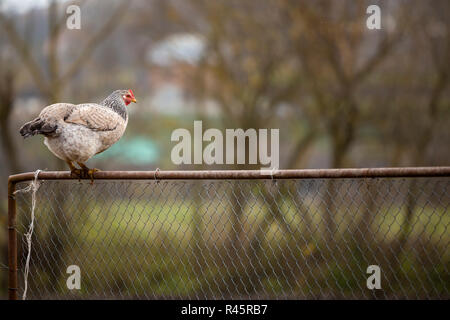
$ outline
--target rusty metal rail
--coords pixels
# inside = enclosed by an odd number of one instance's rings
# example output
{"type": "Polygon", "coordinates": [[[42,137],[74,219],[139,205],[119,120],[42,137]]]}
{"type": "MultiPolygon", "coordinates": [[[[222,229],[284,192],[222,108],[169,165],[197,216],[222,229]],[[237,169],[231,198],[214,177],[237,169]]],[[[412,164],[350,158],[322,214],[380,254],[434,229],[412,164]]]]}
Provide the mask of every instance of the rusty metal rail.
{"type": "MultiPolygon", "coordinates": [[[[108,180],[147,180],[151,179],[160,180],[174,180],[181,179],[194,180],[212,179],[210,180],[233,179],[291,179],[356,178],[398,177],[425,177],[450,176],[450,167],[397,167],[395,168],[360,168],[338,169],[301,169],[282,170],[274,171],[273,175],[267,174],[262,174],[260,170],[216,170],[194,171],[103,171],[95,172],[95,179],[108,180]]],[[[40,172],[38,176],[39,180],[57,180],[78,179],[71,175],[69,171],[51,171],[47,172],[40,172]]],[[[16,183],[34,179],[34,172],[11,175],[9,179],[9,183],[16,183]]]]}
{"type": "MultiPolygon", "coordinates": [[[[296,170],[281,170],[275,171],[271,174],[263,174],[258,170],[231,170],[197,171],[103,171],[95,173],[95,179],[102,180],[235,180],[272,179],[325,179],[348,178],[377,178],[400,177],[450,177],[450,166],[445,167],[413,167],[391,168],[369,168],[347,169],[318,169],[296,170]]],[[[14,300],[18,298],[18,285],[17,240],[16,209],[16,201],[14,195],[17,183],[33,180],[35,176],[33,172],[10,175],[8,182],[8,234],[9,292],[9,299],[14,300]]],[[[40,172],[37,178],[41,180],[78,180],[67,171],[50,171],[48,172],[40,172]]]]}

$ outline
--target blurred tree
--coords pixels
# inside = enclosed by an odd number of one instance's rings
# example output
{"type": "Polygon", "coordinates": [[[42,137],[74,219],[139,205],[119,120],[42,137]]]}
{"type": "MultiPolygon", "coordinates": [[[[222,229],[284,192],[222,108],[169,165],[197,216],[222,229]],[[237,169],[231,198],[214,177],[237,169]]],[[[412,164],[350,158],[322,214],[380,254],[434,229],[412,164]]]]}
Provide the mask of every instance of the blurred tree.
{"type": "MultiPolygon", "coordinates": [[[[349,154],[353,145],[363,140],[359,133],[368,128],[379,128],[385,119],[397,119],[391,103],[380,109],[379,104],[387,95],[373,89],[373,84],[378,82],[382,88],[386,88],[383,66],[405,59],[405,63],[416,64],[416,60],[395,55],[399,47],[404,48],[411,39],[405,37],[405,32],[420,28],[420,24],[411,20],[411,7],[389,3],[383,5],[383,28],[379,32],[366,29],[366,9],[370,1],[351,2],[274,0],[256,4],[251,1],[221,1],[211,2],[193,1],[192,5],[199,17],[190,28],[200,33],[205,37],[207,48],[202,60],[190,83],[199,100],[212,99],[221,107],[224,127],[257,128],[268,127],[277,116],[277,109],[283,102],[301,110],[293,121],[302,120],[307,123],[305,135],[289,142],[291,153],[282,158],[282,167],[295,167],[307,147],[319,133],[324,134],[329,140],[330,167],[341,168],[351,164],[349,154]],[[379,110],[384,110],[383,119],[377,117],[379,110]]],[[[324,193],[324,207],[326,239],[332,242],[336,231],[336,187],[331,181],[324,193]]],[[[233,233],[233,247],[239,247],[242,232],[239,228],[242,211],[240,193],[236,192],[232,215],[233,233]]],[[[436,86],[430,102],[435,106],[437,98],[443,94],[446,75],[445,65],[438,66],[436,86]]],[[[281,224],[283,220],[277,196],[269,205],[270,215],[264,219],[263,231],[270,223],[272,216],[281,224]]],[[[429,138],[429,132],[439,118],[435,115],[424,134],[412,139],[413,145],[422,150],[429,138]]],[[[365,224],[375,202],[371,199],[366,199],[370,205],[355,226],[365,224]]],[[[402,140],[393,132],[388,140],[403,146],[402,140]]],[[[408,76],[401,74],[400,84],[409,81],[408,76]]],[[[421,160],[412,158],[413,163],[420,164],[421,160]]],[[[384,137],[378,141],[382,146],[385,142],[384,137]]],[[[442,52],[442,48],[437,48],[436,52],[442,52]]],[[[416,121],[422,121],[421,117],[416,117],[416,121]]],[[[411,45],[418,44],[413,39],[411,45]]],[[[426,13],[432,18],[435,14],[426,13]]]]}
{"type": "Polygon", "coordinates": [[[15,81],[14,76],[14,70],[15,66],[10,59],[5,60],[4,56],[0,56],[0,137],[3,150],[3,155],[5,158],[8,168],[9,173],[19,173],[21,170],[20,162],[17,156],[17,152],[16,147],[11,136],[10,126],[11,122],[10,116],[13,109],[15,96],[15,90],[14,85],[15,81]]]}
{"type": "MultiPolygon", "coordinates": [[[[330,146],[330,165],[334,168],[341,168],[346,166],[346,158],[349,150],[356,138],[356,134],[362,125],[361,119],[365,108],[365,97],[361,95],[360,89],[381,63],[387,59],[392,52],[394,46],[398,45],[402,34],[403,17],[406,13],[402,7],[402,14],[396,13],[397,26],[395,31],[387,30],[374,34],[367,30],[365,22],[367,17],[363,14],[369,2],[361,1],[357,3],[347,1],[338,3],[331,1],[312,2],[308,1],[282,1],[285,10],[285,14],[291,26],[290,33],[293,37],[292,43],[299,56],[311,99],[302,105],[317,118],[329,140],[330,146]],[[370,43],[371,48],[367,54],[367,48],[370,43]]],[[[335,217],[337,208],[335,207],[337,190],[334,181],[330,180],[328,187],[324,194],[325,228],[326,237],[332,242],[336,229],[335,217]]]]}
{"type": "MultiPolygon", "coordinates": [[[[14,66],[10,59],[6,59],[3,50],[0,54],[0,135],[2,151],[2,154],[5,160],[5,165],[2,171],[7,172],[6,176],[12,173],[19,173],[21,170],[20,162],[17,156],[17,151],[10,134],[10,119],[11,112],[13,109],[15,94],[14,81],[14,66]]],[[[0,263],[1,267],[5,266],[8,260],[7,239],[7,232],[4,232],[5,239],[1,238],[0,245],[1,258],[0,263]]],[[[0,201],[0,225],[3,226],[7,224],[7,214],[6,201],[0,201]]],[[[0,278],[1,288],[8,289],[6,272],[2,272],[2,276],[0,278]]],[[[1,173],[2,181],[6,180],[5,176],[1,173]]],[[[0,236],[4,234],[1,232],[0,236]]],[[[0,193],[4,194],[5,192],[0,193]]]]}
{"type": "MultiPolygon", "coordinates": [[[[442,147],[450,142],[448,131],[450,116],[450,23],[450,4],[446,1],[436,1],[432,7],[420,1],[416,1],[414,6],[417,12],[408,28],[407,43],[402,54],[406,65],[396,65],[397,79],[396,90],[389,94],[395,101],[394,110],[391,110],[391,117],[385,120],[385,127],[379,129],[388,129],[384,136],[394,148],[393,164],[421,166],[447,164],[448,158],[436,156],[436,149],[447,149],[442,147]],[[411,79],[404,79],[407,74],[411,75],[411,79]]],[[[397,260],[400,268],[401,255],[404,250],[411,231],[417,202],[421,194],[417,181],[413,180],[409,184],[406,193],[406,200],[405,216],[398,240],[393,247],[392,254],[397,260]]],[[[391,279],[396,275],[390,274],[391,279]]]]}
{"type": "MultiPolygon", "coordinates": [[[[283,26],[278,6],[276,1],[257,2],[253,1],[190,1],[190,11],[194,11],[198,19],[193,20],[186,16],[185,11],[177,11],[179,2],[174,8],[175,19],[194,32],[199,32],[204,38],[206,47],[201,60],[188,82],[190,92],[202,104],[212,100],[220,107],[223,128],[261,129],[271,127],[281,104],[289,102],[290,98],[296,94],[300,81],[298,70],[297,59],[289,54],[290,47],[288,38],[280,30],[283,26]]],[[[228,250],[232,255],[248,256],[251,261],[256,261],[261,250],[261,241],[253,241],[248,252],[254,254],[251,257],[243,252],[244,248],[243,213],[245,209],[243,205],[246,192],[245,185],[240,184],[233,190],[230,211],[230,232],[228,250]]],[[[294,150],[295,154],[290,155],[290,160],[280,165],[284,167],[290,167],[294,165],[303,149],[311,140],[312,134],[307,133],[297,139],[301,141],[294,150]]],[[[239,276],[243,273],[230,265],[230,276],[224,284],[234,281],[233,277],[239,276]]],[[[233,169],[256,169],[261,165],[236,165],[233,169]]],[[[282,221],[280,211],[270,211],[269,215],[282,221]]],[[[246,163],[248,163],[249,146],[245,145],[246,163]]],[[[262,231],[271,225],[264,223],[262,231]]],[[[251,275],[248,280],[248,284],[252,283],[251,275]]],[[[278,208],[274,203],[270,209],[278,208]]],[[[255,268],[254,273],[259,272],[255,268]]]]}
{"type": "MultiPolygon", "coordinates": [[[[122,1],[96,32],[91,32],[91,36],[81,50],[77,58],[73,61],[62,71],[60,67],[58,55],[58,47],[61,34],[66,27],[66,20],[67,16],[60,17],[58,13],[59,9],[59,4],[57,0],[52,0],[48,7],[48,49],[47,60],[48,72],[44,72],[46,67],[38,64],[32,54],[32,48],[28,41],[22,38],[13,20],[14,18],[9,17],[4,13],[0,12],[0,24],[6,33],[10,43],[14,48],[32,77],[36,86],[44,98],[50,104],[60,101],[62,90],[69,84],[71,80],[89,59],[97,46],[117,28],[129,4],[128,2],[122,1]],[[49,75],[47,78],[45,74],[49,75]]],[[[80,1],[79,6],[83,5],[86,1],[80,1]]]]}
{"type": "MultiPolygon", "coordinates": [[[[60,1],[52,0],[48,6],[48,34],[46,64],[39,64],[32,54],[33,48],[31,39],[23,38],[18,30],[14,15],[10,17],[5,13],[0,11],[0,23],[11,45],[17,53],[26,68],[31,75],[35,85],[49,105],[60,101],[64,89],[90,58],[92,54],[102,41],[108,37],[117,27],[124,16],[130,3],[124,0],[117,6],[96,32],[89,32],[91,36],[79,52],[78,57],[62,70],[58,53],[62,31],[66,28],[66,17],[65,13],[60,17],[59,10],[60,1]]],[[[2,141],[7,150],[11,165],[18,166],[18,161],[12,161],[16,154],[7,126],[3,124],[8,122],[8,118],[12,108],[12,101],[5,101],[5,108],[2,104],[0,123],[2,131],[2,141]]],[[[61,236],[61,231],[64,235],[64,230],[56,230],[48,235],[55,247],[46,249],[54,251],[56,258],[51,263],[50,269],[57,269],[63,254],[66,243],[61,236]]],[[[48,283],[50,287],[57,281],[57,273],[52,273],[48,283]]],[[[66,214],[64,208],[60,208],[60,215],[55,216],[59,219],[66,214]]],[[[65,204],[60,195],[55,201],[58,203],[65,204]]],[[[62,169],[64,165],[62,161],[57,161],[58,167],[62,169]]],[[[69,229],[69,223],[60,226],[64,229],[69,229]]],[[[81,1],[77,4],[81,6],[87,1],[81,1]]],[[[53,221],[54,225],[59,225],[59,221],[53,221]]],[[[8,86],[2,88],[8,91],[8,86]]]]}

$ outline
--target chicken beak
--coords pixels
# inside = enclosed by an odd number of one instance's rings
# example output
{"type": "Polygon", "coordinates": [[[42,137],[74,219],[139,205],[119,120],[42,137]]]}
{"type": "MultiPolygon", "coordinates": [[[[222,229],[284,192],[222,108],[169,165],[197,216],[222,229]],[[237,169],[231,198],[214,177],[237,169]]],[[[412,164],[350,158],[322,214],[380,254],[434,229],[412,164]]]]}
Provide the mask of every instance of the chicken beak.
{"type": "Polygon", "coordinates": [[[132,97],[131,102],[137,103],[137,101],[134,97],[133,99],[132,97]]]}

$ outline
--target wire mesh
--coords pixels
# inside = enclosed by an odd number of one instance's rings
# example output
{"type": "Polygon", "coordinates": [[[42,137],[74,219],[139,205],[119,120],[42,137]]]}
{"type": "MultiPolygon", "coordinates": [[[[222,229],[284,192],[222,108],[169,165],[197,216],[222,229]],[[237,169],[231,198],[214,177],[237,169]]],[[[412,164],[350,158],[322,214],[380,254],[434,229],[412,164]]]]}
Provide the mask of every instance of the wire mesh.
{"type": "MultiPolygon", "coordinates": [[[[37,193],[36,217],[33,237],[27,297],[31,299],[420,299],[450,299],[449,200],[449,177],[429,177],[425,178],[355,178],[333,179],[239,180],[96,180],[92,186],[88,181],[66,180],[43,181],[37,193]],[[378,265],[381,271],[381,289],[372,290],[367,287],[368,265],[378,265]],[[81,289],[67,288],[67,267],[77,265],[81,273],[81,289]]],[[[21,193],[16,195],[19,248],[19,295],[24,291],[23,271],[27,250],[24,236],[30,222],[31,195],[21,193]]],[[[27,183],[18,183],[17,188],[24,188],[27,183]]]]}

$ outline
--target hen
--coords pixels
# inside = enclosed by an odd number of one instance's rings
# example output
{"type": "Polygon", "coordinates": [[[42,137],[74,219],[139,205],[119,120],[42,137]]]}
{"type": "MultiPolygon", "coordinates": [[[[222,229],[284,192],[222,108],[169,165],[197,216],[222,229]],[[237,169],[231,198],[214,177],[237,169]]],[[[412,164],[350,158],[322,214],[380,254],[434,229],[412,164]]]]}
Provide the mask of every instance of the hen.
{"type": "Polygon", "coordinates": [[[65,161],[69,166],[72,174],[81,177],[90,177],[93,181],[93,175],[99,169],[89,169],[84,163],[93,156],[106,150],[121,138],[126,128],[128,121],[127,106],[132,102],[137,103],[132,90],[116,90],[99,104],[89,103],[76,105],[67,103],[59,103],[50,105],[43,109],[37,118],[24,124],[20,130],[20,134],[25,138],[41,133],[44,137],[44,143],[55,156],[65,161]],[[78,164],[81,169],[76,168],[74,162],[78,164]]]}

